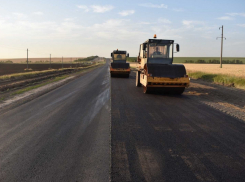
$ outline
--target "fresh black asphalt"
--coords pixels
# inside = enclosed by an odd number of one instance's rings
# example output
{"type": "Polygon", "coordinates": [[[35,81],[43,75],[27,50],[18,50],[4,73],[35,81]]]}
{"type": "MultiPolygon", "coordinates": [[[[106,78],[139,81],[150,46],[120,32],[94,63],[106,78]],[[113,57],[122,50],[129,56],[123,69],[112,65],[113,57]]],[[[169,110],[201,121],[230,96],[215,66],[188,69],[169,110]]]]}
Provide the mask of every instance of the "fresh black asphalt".
{"type": "Polygon", "coordinates": [[[196,181],[211,181],[230,182],[245,181],[245,123],[194,99],[196,96],[185,93],[181,96],[152,94],[144,94],[142,87],[135,87],[135,73],[132,72],[129,79],[115,78],[111,78],[111,93],[112,151],[112,172],[111,177],[112,181],[137,181],[141,182],[148,181],[170,181],[177,182],[181,181],[185,182],[196,181]]]}

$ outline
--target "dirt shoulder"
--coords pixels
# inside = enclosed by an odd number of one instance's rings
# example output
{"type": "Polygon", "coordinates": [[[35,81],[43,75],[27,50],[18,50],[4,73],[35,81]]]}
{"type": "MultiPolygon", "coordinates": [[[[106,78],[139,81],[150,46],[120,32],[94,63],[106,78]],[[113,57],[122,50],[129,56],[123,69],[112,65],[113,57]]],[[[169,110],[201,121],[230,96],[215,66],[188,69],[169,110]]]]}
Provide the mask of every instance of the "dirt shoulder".
{"type": "Polygon", "coordinates": [[[200,79],[191,79],[191,83],[189,88],[186,89],[185,93],[189,95],[195,95],[194,99],[195,99],[207,105],[239,119],[245,122],[245,92],[244,90],[230,87],[228,87],[207,82],[200,79]]]}

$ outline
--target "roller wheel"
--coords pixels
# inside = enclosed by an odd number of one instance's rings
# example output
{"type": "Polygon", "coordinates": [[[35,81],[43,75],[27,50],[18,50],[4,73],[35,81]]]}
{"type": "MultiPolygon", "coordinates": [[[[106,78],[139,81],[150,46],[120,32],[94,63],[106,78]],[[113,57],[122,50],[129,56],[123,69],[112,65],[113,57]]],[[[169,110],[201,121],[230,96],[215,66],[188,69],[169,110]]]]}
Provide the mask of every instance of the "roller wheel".
{"type": "Polygon", "coordinates": [[[152,92],[152,88],[146,87],[144,85],[143,89],[143,93],[146,94],[148,94],[152,92]]]}
{"type": "Polygon", "coordinates": [[[140,78],[140,72],[138,70],[136,73],[136,87],[141,87],[140,78]]]}
{"type": "Polygon", "coordinates": [[[176,88],[176,91],[175,89],[174,94],[179,95],[180,95],[184,92],[185,88],[186,87],[178,87],[180,88],[176,88]]]}

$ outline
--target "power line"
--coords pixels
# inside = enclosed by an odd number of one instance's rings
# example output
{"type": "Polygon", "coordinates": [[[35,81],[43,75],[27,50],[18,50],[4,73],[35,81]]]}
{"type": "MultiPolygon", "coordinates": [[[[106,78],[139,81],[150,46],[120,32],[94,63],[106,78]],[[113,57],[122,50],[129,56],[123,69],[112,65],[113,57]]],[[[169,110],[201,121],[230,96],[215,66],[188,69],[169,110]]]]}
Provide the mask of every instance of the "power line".
{"type": "Polygon", "coordinates": [[[28,69],[28,48],[27,50],[27,71],[28,69]]]}
{"type": "Polygon", "coordinates": [[[50,70],[51,68],[51,53],[50,55],[50,70]]]}
{"type": "Polygon", "coordinates": [[[222,29],[221,37],[217,37],[216,39],[221,38],[221,50],[220,63],[220,68],[222,68],[222,61],[223,47],[223,39],[227,40],[225,39],[227,38],[223,37],[223,24],[222,27],[219,27],[219,30],[222,29]]]}

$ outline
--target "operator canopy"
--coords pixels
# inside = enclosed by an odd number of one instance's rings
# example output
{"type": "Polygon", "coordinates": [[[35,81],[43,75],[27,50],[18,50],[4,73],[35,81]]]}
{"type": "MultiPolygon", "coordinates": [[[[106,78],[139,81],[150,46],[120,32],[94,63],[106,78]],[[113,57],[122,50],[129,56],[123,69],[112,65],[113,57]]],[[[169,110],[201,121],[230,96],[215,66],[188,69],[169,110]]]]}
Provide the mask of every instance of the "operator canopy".
{"type": "Polygon", "coordinates": [[[171,40],[161,40],[151,39],[148,41],[149,45],[149,58],[171,58],[172,56],[172,47],[173,41],[171,40]]]}
{"type": "Polygon", "coordinates": [[[118,55],[116,55],[117,60],[118,59],[122,59],[122,57],[119,53],[118,55]]]}
{"type": "Polygon", "coordinates": [[[111,54],[114,63],[126,63],[126,59],[127,55],[126,56],[127,52],[126,51],[116,50],[115,49],[112,53],[112,56],[111,54]]]}

